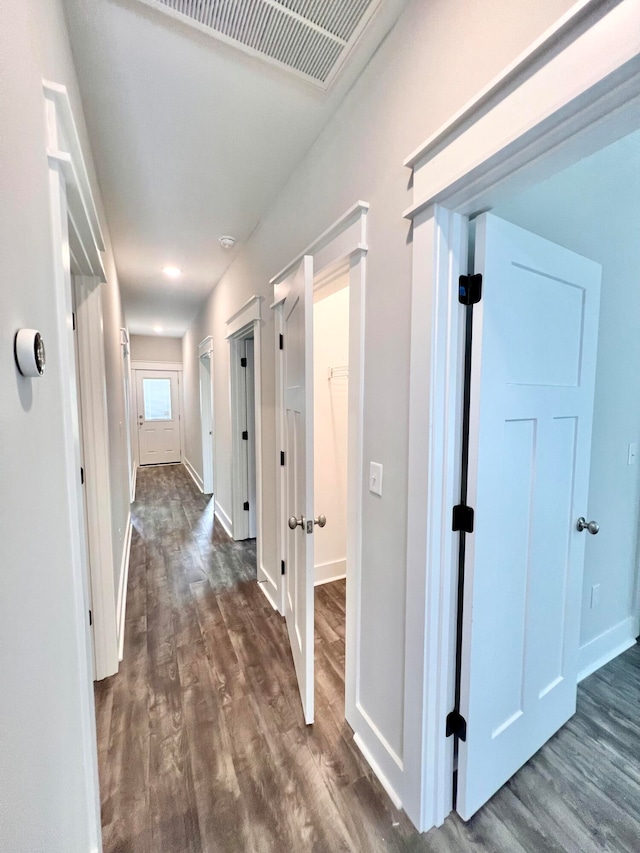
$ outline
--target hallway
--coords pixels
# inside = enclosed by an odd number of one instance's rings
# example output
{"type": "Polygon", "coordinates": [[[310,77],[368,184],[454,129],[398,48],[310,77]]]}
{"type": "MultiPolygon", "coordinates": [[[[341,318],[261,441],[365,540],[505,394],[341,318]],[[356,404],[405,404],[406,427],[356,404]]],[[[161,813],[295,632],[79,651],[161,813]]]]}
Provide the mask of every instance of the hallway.
{"type": "Polygon", "coordinates": [[[255,541],[234,543],[213,519],[213,502],[199,494],[182,466],[139,469],[128,593],[124,658],[119,675],[96,684],[96,696],[104,846],[106,853],[185,853],[189,851],[316,851],[404,849],[403,836],[415,834],[404,816],[397,813],[352,742],[352,732],[344,720],[344,581],[318,588],[316,599],[316,724],[305,728],[284,623],[255,585],[255,541]]]}
{"type": "Polygon", "coordinates": [[[402,813],[397,813],[353,743],[352,734],[343,717],[344,637],[344,581],[316,589],[316,724],[304,727],[284,622],[256,587],[254,542],[233,543],[214,520],[212,502],[198,493],[182,465],[139,470],[129,582],[124,660],[119,674],[96,685],[104,853],[236,853],[307,851],[370,853],[388,851],[433,851],[437,853],[517,853],[637,851],[640,834],[640,727],[636,718],[640,692],[640,654],[637,645],[582,683],[575,717],[466,825],[453,813],[441,828],[419,837],[402,813]]]}

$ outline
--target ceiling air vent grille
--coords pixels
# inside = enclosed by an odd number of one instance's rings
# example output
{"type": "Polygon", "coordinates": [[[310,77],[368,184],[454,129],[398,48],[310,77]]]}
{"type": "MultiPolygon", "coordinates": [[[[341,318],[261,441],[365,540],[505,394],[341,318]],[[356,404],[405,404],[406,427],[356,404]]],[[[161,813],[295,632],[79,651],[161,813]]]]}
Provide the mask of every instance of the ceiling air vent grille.
{"type": "Polygon", "coordinates": [[[147,4],[161,9],[194,25],[208,33],[287,68],[324,88],[329,85],[379,4],[381,0],[141,0],[147,4]]]}

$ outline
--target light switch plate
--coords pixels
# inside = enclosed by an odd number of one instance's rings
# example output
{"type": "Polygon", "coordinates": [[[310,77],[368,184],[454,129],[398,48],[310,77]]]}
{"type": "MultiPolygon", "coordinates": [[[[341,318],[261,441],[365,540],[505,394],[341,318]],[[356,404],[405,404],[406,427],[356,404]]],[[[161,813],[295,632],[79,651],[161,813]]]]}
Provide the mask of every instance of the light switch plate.
{"type": "Polygon", "coordinates": [[[370,462],[369,492],[382,497],[382,489],[383,467],[381,463],[370,462]]]}
{"type": "Polygon", "coordinates": [[[638,446],[637,442],[633,442],[629,444],[628,451],[628,465],[632,465],[637,464],[638,460],[638,446]]]}

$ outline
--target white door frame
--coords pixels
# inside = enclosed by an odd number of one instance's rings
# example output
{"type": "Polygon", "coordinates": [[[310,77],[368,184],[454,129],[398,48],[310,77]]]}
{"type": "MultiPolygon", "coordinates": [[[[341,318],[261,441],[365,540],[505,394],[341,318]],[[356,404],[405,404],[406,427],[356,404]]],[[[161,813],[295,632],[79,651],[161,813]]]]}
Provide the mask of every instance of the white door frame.
{"type": "Polygon", "coordinates": [[[203,493],[211,496],[214,492],[214,448],[215,444],[214,423],[214,386],[213,363],[213,338],[209,336],[198,345],[201,430],[202,435],[203,481],[203,493]]]}
{"type": "Polygon", "coordinates": [[[445,719],[453,704],[456,617],[457,535],[451,532],[451,512],[459,491],[462,311],[457,301],[457,278],[466,269],[467,215],[493,206],[504,196],[530,186],[640,126],[640,3],[630,0],[605,5],[594,0],[581,0],[496,80],[404,162],[413,169],[413,204],[404,215],[413,221],[413,267],[410,404],[404,744],[404,808],[421,832],[443,822],[452,806],[453,738],[445,738],[445,719]]]}
{"type": "Polygon", "coordinates": [[[286,515],[284,503],[285,490],[284,469],[281,465],[280,452],[285,446],[285,432],[283,386],[283,356],[279,341],[284,322],[282,308],[286,295],[284,282],[305,255],[313,256],[314,278],[321,284],[329,273],[341,267],[349,268],[349,370],[348,415],[346,640],[345,687],[345,716],[355,733],[354,739],[396,802],[400,768],[391,756],[374,759],[367,745],[379,739],[379,735],[370,733],[371,723],[361,707],[359,697],[360,669],[361,552],[362,532],[364,367],[365,313],[368,202],[358,201],[319,237],[270,281],[274,288],[275,333],[277,466],[281,474],[276,479],[277,536],[277,567],[269,590],[264,583],[262,588],[283,615],[286,575],[282,576],[279,569],[284,556],[286,515]]]}
{"type": "MultiPolygon", "coordinates": [[[[52,281],[56,298],[56,323],[59,346],[57,367],[62,375],[61,396],[64,424],[65,494],[68,528],[59,532],[70,542],[75,624],[77,648],[77,685],[85,760],[83,767],[86,796],[87,833],[92,853],[102,850],[96,726],[93,687],[93,654],[88,612],[89,579],[83,531],[79,529],[83,499],[79,468],[80,450],[75,362],[72,326],[71,272],[88,277],[91,288],[85,306],[90,314],[85,329],[90,329],[100,300],[98,283],[107,281],[100,253],[105,249],[98,218],[66,87],[43,80],[47,134],[46,145],[52,237],[52,281]]],[[[115,617],[115,591],[113,587],[113,561],[107,567],[103,563],[106,551],[103,535],[111,513],[107,491],[107,507],[97,494],[97,503],[87,497],[88,525],[93,531],[91,566],[94,607],[108,606],[113,618],[111,624],[101,617],[102,626],[109,629],[110,644],[102,643],[102,627],[94,632],[97,668],[118,665],[115,617]],[[107,590],[107,570],[111,577],[110,602],[102,599],[107,590]],[[96,504],[107,511],[106,520],[95,517],[96,504]]],[[[88,356],[95,356],[102,345],[102,328],[87,354],[87,339],[79,347],[82,371],[99,379],[97,386],[88,385],[85,391],[82,414],[96,443],[94,447],[85,446],[88,484],[90,464],[93,469],[91,476],[96,488],[106,473],[101,467],[108,461],[103,372],[100,376],[100,365],[91,362],[88,356]]]]}
{"type": "MultiPolygon", "coordinates": [[[[134,443],[136,450],[136,456],[137,466],[140,467],[140,461],[138,427],[138,415],[140,404],[137,392],[137,372],[141,372],[157,371],[161,373],[172,372],[177,373],[178,389],[178,409],[180,448],[180,462],[186,463],[184,455],[184,420],[182,416],[184,407],[183,400],[183,366],[181,362],[161,362],[134,360],[130,362],[132,379],[134,405],[132,407],[134,429],[136,430],[134,443]]],[[[202,482],[197,482],[198,487],[202,490],[202,482]]],[[[187,466],[190,474],[193,476],[189,466],[187,466]]]]}
{"type": "Polygon", "coordinates": [[[239,416],[241,392],[240,342],[247,337],[254,337],[254,388],[255,422],[256,498],[256,512],[257,576],[262,588],[266,575],[264,564],[262,502],[263,462],[262,443],[262,430],[261,309],[262,297],[254,295],[236,312],[228,319],[226,338],[229,342],[230,400],[232,443],[232,501],[230,523],[230,533],[233,539],[243,539],[248,537],[248,518],[243,506],[243,497],[246,486],[246,472],[242,463],[241,433],[239,416]]]}

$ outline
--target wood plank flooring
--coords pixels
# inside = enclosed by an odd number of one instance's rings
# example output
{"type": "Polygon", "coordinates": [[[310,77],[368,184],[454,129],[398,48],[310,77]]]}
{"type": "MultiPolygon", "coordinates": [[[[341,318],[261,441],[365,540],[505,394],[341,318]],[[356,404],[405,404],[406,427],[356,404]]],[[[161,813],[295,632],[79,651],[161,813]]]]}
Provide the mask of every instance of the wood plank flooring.
{"type": "Polygon", "coordinates": [[[106,853],[268,853],[353,851],[359,853],[469,853],[552,853],[556,851],[640,851],[640,654],[637,645],[584,682],[579,688],[578,713],[466,826],[453,814],[442,827],[420,836],[402,813],[396,811],[358,751],[344,717],[344,581],[325,585],[316,590],[316,722],[311,728],[304,725],[284,623],[260,591],[256,582],[255,542],[233,543],[214,519],[212,502],[200,495],[181,465],[139,470],[128,593],[124,660],[119,674],[95,685],[104,847],[106,853]]]}

